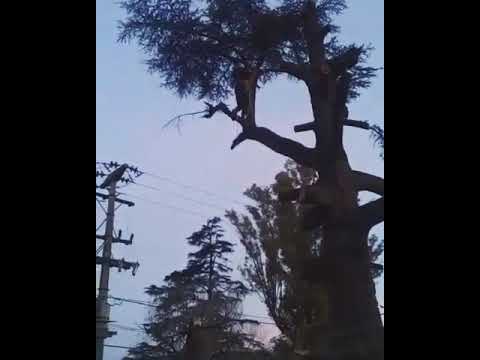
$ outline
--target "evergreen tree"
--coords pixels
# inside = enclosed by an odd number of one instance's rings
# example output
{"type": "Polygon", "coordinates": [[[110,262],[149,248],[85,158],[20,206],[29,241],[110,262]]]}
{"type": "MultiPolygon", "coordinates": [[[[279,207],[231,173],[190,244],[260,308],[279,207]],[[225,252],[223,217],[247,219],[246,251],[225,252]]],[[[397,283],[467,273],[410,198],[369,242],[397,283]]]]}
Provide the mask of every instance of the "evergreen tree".
{"type": "Polygon", "coordinates": [[[258,346],[250,333],[244,331],[244,326],[248,324],[256,326],[256,322],[242,319],[241,303],[248,291],[247,287],[240,281],[233,281],[231,275],[232,269],[229,265],[228,255],[233,253],[234,244],[224,240],[224,231],[220,225],[220,218],[216,217],[209,220],[200,230],[195,232],[187,239],[189,244],[197,250],[188,254],[188,263],[185,269],[173,272],[165,277],[163,286],[150,285],[145,292],[154,299],[155,308],[150,315],[148,323],[144,325],[146,333],[151,339],[151,343],[142,343],[129,352],[129,360],[153,359],[167,355],[175,357],[185,352],[188,343],[195,327],[210,329],[208,341],[212,342],[211,347],[217,352],[258,346]]]}

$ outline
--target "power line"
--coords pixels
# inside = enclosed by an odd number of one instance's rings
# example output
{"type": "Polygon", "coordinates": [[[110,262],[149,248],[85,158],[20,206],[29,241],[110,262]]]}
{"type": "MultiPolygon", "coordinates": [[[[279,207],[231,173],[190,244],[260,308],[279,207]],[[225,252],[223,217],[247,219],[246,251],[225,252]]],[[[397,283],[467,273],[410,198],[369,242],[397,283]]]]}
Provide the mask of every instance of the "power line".
{"type": "Polygon", "coordinates": [[[101,208],[106,215],[107,213],[107,211],[103,205],[97,197],[96,201],[97,203],[101,208]]]}
{"type": "MultiPolygon", "coordinates": [[[[244,206],[248,206],[249,204],[245,202],[237,200],[232,197],[228,196],[224,196],[218,195],[217,191],[213,192],[205,189],[194,185],[188,184],[184,182],[179,181],[167,176],[161,176],[152,172],[140,170],[136,167],[129,166],[129,170],[133,170],[140,175],[145,175],[163,182],[168,182],[177,186],[183,187],[183,188],[198,192],[208,196],[214,197],[225,200],[230,203],[231,202],[244,206]]],[[[117,163],[96,161],[96,166],[103,166],[107,165],[109,166],[116,165],[120,165],[117,163]]]]}
{"type": "Polygon", "coordinates": [[[96,255],[99,255],[101,251],[102,251],[104,247],[104,243],[102,243],[98,249],[96,251],[96,255]]]}
{"type": "Polygon", "coordinates": [[[135,349],[132,347],[123,346],[119,345],[114,345],[106,344],[103,346],[113,348],[127,349],[128,350],[135,349]]]}
{"type": "Polygon", "coordinates": [[[136,328],[119,324],[111,324],[111,326],[117,329],[134,332],[144,333],[145,331],[139,328],[136,328]]]}
{"type": "MultiPolygon", "coordinates": [[[[152,172],[142,171],[137,168],[133,168],[141,175],[149,176],[160,181],[166,182],[194,191],[201,193],[205,195],[218,198],[228,202],[229,203],[233,202],[239,205],[245,206],[249,206],[249,204],[245,202],[237,200],[232,197],[220,196],[217,192],[213,192],[193,185],[178,181],[169,177],[165,176],[161,176],[156,174],[152,172]]],[[[225,208],[216,206],[217,205],[201,201],[183,196],[183,195],[176,194],[174,195],[182,197],[186,200],[195,202],[204,205],[212,207],[221,208],[222,212],[225,208]]],[[[105,164],[110,165],[111,163],[97,161],[96,164],[105,166],[105,164]]],[[[143,184],[140,186],[145,186],[147,187],[154,188],[154,187],[147,185],[143,184]]],[[[129,183],[136,183],[133,179],[129,183]]],[[[161,189],[155,188],[159,191],[161,189]]]]}
{"type": "Polygon", "coordinates": [[[110,296],[111,299],[123,302],[133,303],[134,304],[146,306],[155,307],[157,307],[153,304],[149,303],[139,300],[123,298],[118,297],[110,296]]]}
{"type": "Polygon", "coordinates": [[[225,200],[229,202],[233,201],[235,203],[239,205],[246,206],[250,205],[249,204],[236,200],[232,198],[227,199],[227,198],[219,195],[210,191],[200,188],[199,187],[187,184],[174,180],[168,177],[162,176],[149,172],[143,172],[143,174],[151,177],[161,181],[168,182],[181,187],[202,193],[208,196],[214,197],[225,200]]]}
{"type": "Polygon", "coordinates": [[[256,318],[271,319],[271,318],[267,316],[257,315],[247,314],[243,314],[246,316],[256,318]]]}
{"type": "MultiPolygon", "coordinates": [[[[188,197],[181,194],[176,193],[172,192],[168,192],[168,193],[181,198],[183,199],[197,204],[206,206],[221,210],[221,211],[225,211],[227,207],[222,207],[215,204],[210,203],[188,197]]],[[[161,188],[136,182],[132,184],[139,186],[152,190],[160,192],[164,192],[161,188]]]]}
{"type": "Polygon", "coordinates": [[[97,232],[104,224],[105,224],[107,219],[105,218],[101,223],[96,229],[97,232]]]}
{"type": "Polygon", "coordinates": [[[156,201],[154,201],[135,195],[128,193],[123,192],[122,194],[126,196],[138,199],[149,203],[167,208],[169,208],[173,210],[182,212],[186,213],[190,215],[197,216],[201,217],[203,219],[208,216],[199,212],[194,211],[185,209],[171,205],[156,201]]]}
{"type": "MultiPolygon", "coordinates": [[[[156,308],[157,306],[151,303],[146,302],[144,301],[119,297],[109,296],[110,299],[115,300],[122,302],[125,302],[143,306],[152,307],[156,308]]],[[[246,317],[270,319],[270,318],[266,316],[247,314],[242,314],[246,317]]],[[[275,323],[269,322],[265,322],[257,321],[258,323],[263,324],[272,325],[276,325],[275,323]]]]}
{"type": "Polygon", "coordinates": [[[206,195],[211,196],[216,196],[215,194],[207,190],[202,189],[195,186],[190,185],[179,182],[172,179],[164,176],[160,176],[149,172],[144,172],[145,175],[149,176],[161,181],[169,182],[178,186],[179,186],[192,190],[203,193],[206,195]]]}

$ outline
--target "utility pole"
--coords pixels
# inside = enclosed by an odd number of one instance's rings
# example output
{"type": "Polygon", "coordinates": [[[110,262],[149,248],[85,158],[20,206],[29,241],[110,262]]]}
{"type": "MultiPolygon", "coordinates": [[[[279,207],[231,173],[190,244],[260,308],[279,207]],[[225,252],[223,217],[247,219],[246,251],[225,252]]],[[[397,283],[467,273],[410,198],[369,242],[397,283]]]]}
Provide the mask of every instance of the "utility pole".
{"type": "Polygon", "coordinates": [[[115,168],[109,175],[97,172],[97,176],[106,176],[105,180],[99,188],[103,189],[108,188],[108,194],[96,192],[96,196],[104,200],[107,200],[107,204],[104,235],[96,235],[96,239],[103,240],[103,247],[102,256],[96,256],[96,265],[101,265],[101,270],[98,293],[96,301],[96,360],[103,360],[104,346],[105,339],[111,337],[117,333],[110,331],[108,325],[110,321],[110,306],[108,302],[109,292],[110,269],[117,267],[119,271],[132,269],[132,273],[134,276],[139,264],[112,258],[112,243],[121,243],[125,245],[131,245],[133,241],[133,234],[128,241],[121,238],[121,230],[116,238],[114,234],[114,224],[116,207],[116,203],[134,206],[134,203],[121,199],[117,198],[117,188],[118,182],[130,182],[132,178],[126,179],[122,176],[130,169],[136,174],[136,169],[132,168],[125,164],[120,166],[114,162],[109,164],[104,166],[108,169],[115,168]]]}

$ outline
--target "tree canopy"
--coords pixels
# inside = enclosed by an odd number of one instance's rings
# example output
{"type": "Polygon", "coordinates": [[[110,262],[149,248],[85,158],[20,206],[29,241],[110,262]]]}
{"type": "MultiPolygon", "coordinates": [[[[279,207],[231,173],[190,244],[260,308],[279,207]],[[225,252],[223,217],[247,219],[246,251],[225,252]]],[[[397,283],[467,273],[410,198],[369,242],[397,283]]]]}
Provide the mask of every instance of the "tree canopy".
{"type": "MultiPolygon", "coordinates": [[[[235,227],[246,252],[246,256],[241,271],[249,285],[261,298],[278,327],[287,338],[294,339],[294,334],[304,315],[312,317],[314,312],[320,314],[325,311],[321,307],[323,303],[314,301],[315,294],[304,278],[311,262],[321,256],[322,227],[312,231],[305,231],[300,224],[306,205],[298,203],[282,203],[278,201],[278,186],[276,182],[269,186],[263,187],[254,184],[245,191],[245,196],[254,201],[255,205],[246,207],[247,213],[243,214],[233,210],[227,211],[226,216],[235,227]]],[[[318,177],[313,170],[296,164],[292,160],[287,160],[284,170],[294,186],[299,187],[310,186],[318,177]]],[[[382,256],[384,249],[384,241],[374,234],[369,237],[373,278],[379,278],[383,273],[383,267],[376,263],[382,256]]]]}
{"type": "MultiPolygon", "coordinates": [[[[221,100],[232,94],[233,70],[235,66],[255,67],[261,71],[260,81],[265,83],[282,72],[294,78],[302,77],[296,64],[307,64],[310,52],[308,42],[303,30],[304,5],[305,1],[293,0],[285,0],[277,7],[271,7],[268,1],[260,0],[228,0],[218,1],[206,0],[202,1],[184,0],[128,0],[121,3],[128,16],[120,24],[120,41],[136,40],[147,56],[146,61],[149,71],[160,75],[166,87],[176,90],[180,96],[194,95],[202,99],[221,100]]],[[[349,98],[357,97],[361,88],[368,87],[376,69],[362,64],[372,47],[353,44],[341,45],[335,35],[340,29],[332,23],[332,16],[340,14],[346,7],[345,0],[324,0],[319,2],[315,11],[323,26],[323,30],[315,41],[322,42],[324,37],[330,35],[325,45],[325,51],[332,65],[337,68],[348,66],[350,62],[360,60],[350,68],[351,82],[349,88],[349,98]]]]}
{"type": "Polygon", "coordinates": [[[248,290],[242,282],[232,280],[231,275],[232,270],[228,265],[228,255],[233,252],[233,244],[223,239],[224,231],[220,225],[220,218],[216,217],[209,220],[200,230],[195,232],[187,239],[189,244],[197,250],[188,254],[189,262],[183,270],[173,272],[165,277],[164,284],[160,286],[152,285],[146,289],[146,293],[153,298],[155,307],[150,316],[149,321],[143,326],[152,343],[143,342],[130,351],[130,359],[147,359],[162,356],[173,356],[185,352],[194,327],[214,329],[215,337],[214,341],[218,351],[228,349],[243,349],[249,346],[258,346],[251,333],[245,332],[243,326],[247,324],[257,325],[255,321],[245,320],[242,315],[241,303],[248,290]]]}
{"type": "MultiPolygon", "coordinates": [[[[295,338],[301,350],[317,358],[383,360],[383,327],[376,297],[371,262],[373,253],[369,245],[369,234],[372,228],[384,221],[384,179],[352,169],[344,144],[344,127],[349,126],[371,131],[383,150],[383,130],[364,121],[352,120],[349,115],[349,102],[359,96],[361,90],[369,87],[378,69],[366,65],[366,60],[371,49],[368,45],[340,43],[337,37],[339,29],[332,20],[346,8],[345,0],[285,0],[275,3],[259,0],[124,0],[122,6],[128,15],[120,25],[120,41],[137,41],[147,57],[146,62],[150,72],[160,75],[166,87],[174,90],[181,96],[195,96],[206,100],[205,117],[209,118],[220,112],[241,125],[243,131],[232,141],[231,150],[248,140],[253,140],[313,171],[315,180],[296,188],[288,174],[280,176],[277,181],[280,204],[275,204],[285,213],[277,228],[285,227],[283,237],[292,242],[283,245],[284,249],[264,269],[273,269],[283,276],[292,276],[285,266],[305,260],[304,255],[311,256],[310,245],[316,231],[322,230],[319,258],[307,259],[301,279],[316,297],[302,315],[295,338]],[[307,87],[314,121],[294,126],[294,132],[313,131],[315,138],[314,147],[308,147],[294,140],[280,136],[268,128],[259,126],[255,114],[256,90],[282,74],[301,82],[307,87]],[[290,202],[303,203],[299,228],[312,234],[304,236],[286,221],[293,211],[290,202]],[[358,193],[364,190],[381,196],[365,204],[358,204],[358,193]],[[222,101],[234,92],[238,105],[232,110],[222,101]]],[[[291,291],[292,295],[288,301],[302,303],[301,294],[305,292],[273,286],[274,298],[278,299],[291,291]]],[[[262,190],[252,189],[252,195],[261,196],[262,190]]],[[[273,251],[275,245],[267,245],[265,251],[273,251]]],[[[291,323],[284,327],[292,331],[291,323]]]]}

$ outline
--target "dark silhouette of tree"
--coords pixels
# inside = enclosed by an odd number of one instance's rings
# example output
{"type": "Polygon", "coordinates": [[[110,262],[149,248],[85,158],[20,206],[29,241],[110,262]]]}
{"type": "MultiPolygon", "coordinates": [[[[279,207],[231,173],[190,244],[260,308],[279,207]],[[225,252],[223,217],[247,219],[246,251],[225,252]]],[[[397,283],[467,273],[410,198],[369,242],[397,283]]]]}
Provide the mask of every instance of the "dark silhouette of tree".
{"type": "Polygon", "coordinates": [[[384,240],[379,238],[376,234],[372,234],[369,238],[369,247],[372,265],[373,278],[376,279],[380,278],[383,274],[384,270],[383,266],[379,261],[382,256],[384,252],[384,240]]]}
{"type": "Polygon", "coordinates": [[[180,271],[175,271],[165,277],[164,284],[160,287],[153,285],[147,288],[146,293],[153,298],[155,306],[148,323],[144,325],[146,333],[152,340],[152,344],[143,342],[130,351],[128,359],[147,359],[162,356],[175,356],[187,351],[189,342],[193,337],[193,332],[206,328],[210,338],[212,351],[243,349],[249,346],[258,346],[250,334],[242,330],[245,324],[257,325],[255,322],[243,319],[240,305],[248,290],[242,282],[231,280],[232,269],[228,266],[228,260],[227,256],[233,252],[233,243],[223,240],[224,231],[220,225],[220,218],[216,217],[210,220],[198,231],[193,233],[188,239],[188,243],[198,250],[187,255],[189,259],[187,267],[180,271]]]}
{"type": "Polygon", "coordinates": [[[290,186],[279,177],[281,202],[300,201],[312,207],[302,214],[302,229],[311,230],[322,226],[321,260],[309,264],[311,274],[322,273],[321,278],[305,276],[309,286],[321,288],[319,299],[327,304],[327,312],[321,323],[305,324],[302,334],[308,354],[313,358],[378,360],[384,357],[384,330],[375,294],[375,288],[370,264],[369,233],[374,226],[384,221],[384,179],[351,169],[343,142],[343,126],[371,129],[369,124],[349,119],[348,104],[370,85],[377,69],[364,65],[371,47],[357,44],[341,44],[336,36],[339,29],[331,20],[346,8],[345,0],[283,0],[277,8],[270,7],[267,1],[215,0],[126,0],[121,3],[128,15],[120,26],[120,41],[136,40],[147,56],[148,71],[161,75],[164,86],[174,90],[181,96],[193,95],[214,103],[207,102],[204,117],[209,118],[220,112],[241,125],[243,131],[232,141],[232,150],[247,140],[257,141],[272,150],[316,171],[318,177],[312,185],[301,189],[290,186]],[[256,88],[267,84],[281,74],[301,82],[307,87],[312,109],[313,122],[295,126],[296,131],[313,131],[316,141],[311,149],[296,141],[278,135],[270,129],[258,125],[255,114],[256,88]],[[360,206],[357,200],[359,191],[373,192],[381,197],[360,206]],[[223,101],[235,91],[239,96],[236,109],[230,109],[223,101]]]}
{"type": "MultiPolygon", "coordinates": [[[[307,205],[296,203],[281,203],[277,201],[278,189],[276,184],[264,187],[253,184],[244,194],[256,204],[252,206],[246,206],[247,214],[242,214],[233,210],[227,211],[226,216],[237,230],[247,255],[241,271],[249,285],[261,298],[267,307],[269,314],[283,334],[290,340],[290,349],[292,348],[297,330],[308,317],[315,322],[315,314],[321,314],[326,311],[320,307],[324,304],[316,299],[317,293],[311,291],[311,287],[304,280],[304,275],[307,270],[306,265],[320,257],[320,245],[322,238],[322,229],[318,228],[313,231],[304,231],[301,226],[302,213],[307,205]]],[[[313,184],[317,177],[313,170],[294,163],[291,159],[287,161],[284,169],[294,186],[303,187],[313,184]]],[[[379,278],[383,272],[383,266],[377,263],[384,250],[383,240],[372,234],[369,239],[373,278],[379,278]]]]}
{"type": "Polygon", "coordinates": [[[371,131],[371,135],[374,139],[375,143],[379,145],[381,149],[381,153],[380,155],[383,160],[384,158],[384,130],[380,127],[378,125],[374,125],[370,127],[371,131]]]}

